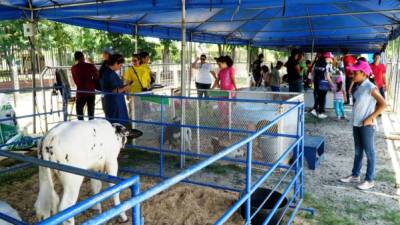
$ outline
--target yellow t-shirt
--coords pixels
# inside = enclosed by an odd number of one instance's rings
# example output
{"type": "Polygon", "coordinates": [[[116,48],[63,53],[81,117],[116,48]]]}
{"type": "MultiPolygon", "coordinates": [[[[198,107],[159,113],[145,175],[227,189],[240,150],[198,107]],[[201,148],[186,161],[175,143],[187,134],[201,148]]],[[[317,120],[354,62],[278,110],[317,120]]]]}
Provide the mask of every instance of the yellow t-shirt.
{"type": "Polygon", "coordinates": [[[142,91],[142,87],[143,86],[143,88],[148,88],[150,84],[151,79],[150,78],[150,71],[148,66],[146,65],[139,65],[141,66],[136,66],[134,67],[137,74],[136,75],[131,65],[128,69],[125,72],[123,77],[125,81],[129,82],[132,81],[134,82],[130,90],[130,93],[137,93],[142,91]],[[140,83],[139,83],[138,77],[140,79],[140,83]],[[139,84],[141,83],[143,85],[142,86],[139,84]]]}

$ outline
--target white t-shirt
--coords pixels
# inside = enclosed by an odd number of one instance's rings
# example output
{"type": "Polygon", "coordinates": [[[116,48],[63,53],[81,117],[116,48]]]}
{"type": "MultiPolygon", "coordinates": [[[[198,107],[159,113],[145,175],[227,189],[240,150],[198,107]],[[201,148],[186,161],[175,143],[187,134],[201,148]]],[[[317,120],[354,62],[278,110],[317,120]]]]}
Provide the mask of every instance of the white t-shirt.
{"type": "Polygon", "coordinates": [[[212,78],[210,73],[212,70],[212,65],[207,63],[203,64],[198,63],[196,66],[197,70],[198,70],[197,75],[196,82],[204,84],[211,84],[212,82],[212,78]]]}

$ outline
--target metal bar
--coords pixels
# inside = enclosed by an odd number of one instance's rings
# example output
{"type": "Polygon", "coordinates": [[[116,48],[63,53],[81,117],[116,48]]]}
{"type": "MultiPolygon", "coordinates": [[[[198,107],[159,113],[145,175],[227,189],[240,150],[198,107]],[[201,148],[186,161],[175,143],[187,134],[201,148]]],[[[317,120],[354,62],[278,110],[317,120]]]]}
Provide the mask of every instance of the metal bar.
{"type": "Polygon", "coordinates": [[[1,222],[1,220],[8,222],[15,225],[27,225],[29,224],[22,222],[24,221],[20,221],[6,214],[0,212],[0,224],[9,224],[7,223],[1,222]]]}
{"type": "MultiPolygon", "coordinates": [[[[327,26],[316,29],[314,27],[313,32],[319,31],[323,31],[342,30],[349,29],[362,28],[384,28],[388,30],[387,26],[391,26],[394,24],[386,24],[374,25],[368,26],[368,25],[353,27],[355,26],[350,26],[332,27],[328,26],[331,24],[327,24],[327,26]]],[[[256,33],[260,32],[265,33],[278,33],[297,32],[302,32],[305,30],[303,29],[264,29],[256,30],[250,29],[246,28],[248,29],[240,30],[241,33],[256,33]]],[[[229,32],[232,30],[217,30],[219,31],[211,30],[203,30],[198,32],[194,31],[191,33],[198,34],[208,32],[218,33],[221,32],[229,32]]]]}
{"type": "MultiPolygon", "coordinates": [[[[45,89],[42,89],[43,106],[43,110],[45,114],[47,111],[46,97],[45,93],[45,89]]],[[[44,87],[44,77],[43,77],[46,72],[47,72],[48,68],[49,67],[45,67],[45,68],[39,76],[40,76],[41,87],[44,87]]],[[[45,116],[45,130],[47,133],[48,129],[48,125],[47,116],[45,116]]]]}
{"type": "MultiPolygon", "coordinates": [[[[160,149],[151,147],[134,145],[127,145],[128,147],[132,147],[136,150],[144,151],[148,151],[158,153],[160,149]]],[[[208,158],[213,155],[209,154],[199,154],[188,152],[184,152],[185,156],[188,156],[202,158],[208,158]]],[[[235,159],[227,157],[223,157],[220,161],[234,162],[244,164],[246,164],[246,160],[235,159]]],[[[256,161],[251,162],[255,165],[262,166],[272,167],[274,164],[272,163],[268,163],[256,161]]],[[[170,154],[177,155],[179,156],[181,154],[180,151],[175,151],[165,150],[162,152],[170,154]]],[[[281,164],[277,168],[287,169],[291,167],[281,164]]]]}
{"type": "MultiPolygon", "coordinates": [[[[33,91],[33,88],[24,88],[22,89],[5,89],[1,90],[1,93],[11,93],[20,92],[29,91],[33,91]]],[[[60,86],[56,86],[54,87],[45,87],[41,88],[37,87],[36,90],[40,90],[43,89],[47,90],[55,88],[63,88],[60,86]]]]}
{"type": "Polygon", "coordinates": [[[135,24],[135,52],[137,55],[138,51],[138,26],[139,25],[135,24]]]}
{"type": "MultiPolygon", "coordinates": [[[[140,204],[138,204],[132,208],[132,225],[142,225],[141,221],[142,219],[140,204]]],[[[139,181],[134,184],[134,185],[131,189],[131,196],[132,198],[139,195],[140,193],[140,183],[139,181]]]]}
{"type": "MultiPolygon", "coordinates": [[[[287,92],[281,92],[278,94],[283,95],[293,95],[294,99],[283,100],[277,101],[279,100],[269,100],[267,99],[263,100],[251,99],[229,98],[201,98],[185,96],[173,96],[145,93],[137,93],[133,94],[127,93],[119,93],[105,92],[101,92],[95,91],[97,92],[87,91],[79,91],[79,93],[90,93],[100,95],[98,94],[113,95],[122,95],[126,96],[145,97],[158,97],[162,96],[169,99],[183,99],[190,100],[211,101],[219,101],[236,102],[257,103],[269,103],[278,104],[297,105],[299,102],[295,94],[287,92]]],[[[277,94],[273,92],[262,92],[265,94],[271,93],[272,94],[277,94]]],[[[230,93],[236,93],[233,91],[224,91],[230,93]]],[[[75,90],[71,90],[71,92],[78,92],[75,90]]]]}
{"type": "MultiPolygon", "coordinates": [[[[183,96],[187,96],[186,89],[186,59],[187,61],[186,52],[186,2],[185,0],[181,0],[181,16],[182,14],[181,27],[182,32],[181,35],[181,95],[183,96]]],[[[186,115],[186,101],[182,100],[184,101],[181,101],[181,125],[185,125],[186,115]]],[[[186,130],[182,128],[181,129],[181,152],[185,152],[186,148],[185,145],[185,139],[186,135],[184,131],[186,130]]],[[[180,165],[181,169],[185,166],[185,158],[181,156],[180,165]]]]}
{"type": "MultiPolygon", "coordinates": [[[[32,71],[32,96],[33,100],[32,111],[34,116],[33,117],[33,132],[35,135],[36,131],[36,114],[37,108],[36,89],[36,62],[35,43],[35,31],[33,32],[33,36],[30,37],[30,44],[31,50],[30,48],[31,53],[32,71]]],[[[34,27],[34,31],[36,26],[35,18],[34,17],[34,13],[31,8],[31,21],[34,27]]]]}
{"type": "MultiPolygon", "coordinates": [[[[163,176],[163,161],[164,155],[163,157],[164,135],[164,127],[162,124],[160,127],[160,150],[159,148],[160,154],[159,176],[163,176]]],[[[163,116],[164,112],[164,108],[163,104],[160,104],[161,109],[160,110],[160,122],[162,123],[164,121],[163,116]]],[[[161,96],[161,103],[163,102],[163,98],[161,96]]]]}
{"type": "MultiPolygon", "coordinates": [[[[390,9],[388,10],[383,10],[375,11],[371,10],[363,11],[345,12],[339,13],[317,14],[311,15],[287,16],[283,17],[279,16],[260,18],[248,19],[242,18],[230,20],[216,20],[210,21],[207,23],[221,23],[244,22],[266,21],[275,20],[291,20],[298,19],[315,18],[328,17],[341,16],[364,15],[372,14],[393,13],[399,13],[400,9],[390,9]]],[[[175,21],[170,21],[166,22],[162,21],[156,21],[158,22],[146,23],[141,23],[140,26],[149,26],[172,25],[176,25],[181,24],[181,22],[175,21]]],[[[186,24],[198,24],[204,22],[202,21],[195,21],[191,20],[193,21],[187,21],[186,24]]]]}
{"type": "MultiPolygon", "coordinates": [[[[252,178],[252,162],[251,164],[252,156],[252,142],[248,142],[246,146],[247,150],[246,154],[246,194],[251,194],[252,178]]],[[[245,221],[247,225],[251,223],[251,198],[248,198],[246,201],[245,221]]]]}
{"type": "Polygon", "coordinates": [[[16,172],[18,170],[33,166],[32,163],[26,162],[25,163],[21,163],[16,165],[1,169],[0,172],[0,174],[11,173],[16,172]]]}
{"type": "MultiPolygon", "coordinates": [[[[230,129],[214,127],[201,126],[189,125],[179,125],[171,123],[164,123],[147,121],[135,120],[126,120],[120,119],[118,120],[122,122],[131,122],[140,124],[155,125],[174,127],[189,128],[194,129],[198,129],[214,131],[222,131],[235,133],[250,134],[255,132],[253,131],[244,130],[236,129],[230,129]]],[[[261,136],[281,137],[297,139],[298,137],[295,135],[279,133],[264,132],[261,136]]],[[[99,119],[106,119],[103,117],[95,116],[92,118],[99,119]]],[[[75,114],[69,114],[69,116],[73,116],[77,117],[77,115],[75,114]]],[[[88,118],[88,116],[84,115],[83,118],[88,118]]],[[[117,119],[119,118],[108,118],[111,119],[117,119]]],[[[10,119],[6,119],[4,120],[8,120],[10,119]]],[[[55,113],[57,112],[52,112],[55,113]]]]}
{"type": "MultiPolygon", "coordinates": [[[[195,185],[198,186],[208,187],[221,190],[230,191],[239,193],[243,191],[242,190],[216,184],[200,182],[187,179],[185,179],[179,182],[195,185]]],[[[129,168],[121,168],[120,171],[127,173],[132,173],[136,175],[151,177],[153,177],[163,179],[168,179],[172,177],[173,176],[166,176],[160,177],[159,175],[155,174],[137,171],[133,169],[129,168]]]]}
{"type": "MultiPolygon", "coordinates": [[[[15,119],[31,118],[34,115],[30,114],[28,115],[20,116],[12,118],[6,118],[0,119],[0,122],[5,121],[9,121],[15,119]]],[[[51,111],[53,112],[44,113],[40,113],[34,114],[37,116],[47,115],[51,115],[53,114],[63,112],[61,111],[51,111]]]]}
{"type": "Polygon", "coordinates": [[[47,225],[60,224],[73,217],[101,202],[128,188],[133,185],[139,181],[139,176],[133,176],[116,184],[110,187],[103,191],[91,196],[80,202],[40,222],[35,225],[47,225]]]}
{"type": "MultiPolygon", "coordinates": [[[[395,70],[396,68],[396,73],[394,74],[395,78],[395,88],[394,93],[393,108],[394,112],[397,112],[398,105],[399,87],[399,77],[398,79],[400,68],[399,69],[400,57],[400,41],[397,45],[397,54],[396,65],[395,70]]],[[[395,39],[394,41],[396,41],[395,39]]]]}
{"type": "MultiPolygon", "coordinates": [[[[113,183],[117,183],[123,180],[123,179],[108,174],[100,173],[96,172],[78,168],[62,164],[56,163],[49,161],[38,159],[34,157],[19,154],[8,151],[0,150],[0,156],[11,158],[18,160],[35,164],[39,166],[47,167],[53,169],[59,170],[91,178],[100,180],[106,182],[113,183]]],[[[3,146],[2,144],[0,147],[3,146]]]]}

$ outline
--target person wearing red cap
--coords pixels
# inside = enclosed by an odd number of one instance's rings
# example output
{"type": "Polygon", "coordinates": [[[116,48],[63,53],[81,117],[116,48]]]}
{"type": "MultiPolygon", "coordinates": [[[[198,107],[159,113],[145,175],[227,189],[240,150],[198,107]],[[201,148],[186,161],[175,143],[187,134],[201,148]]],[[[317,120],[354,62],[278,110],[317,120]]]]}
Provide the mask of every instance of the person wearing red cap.
{"type": "Polygon", "coordinates": [[[331,52],[326,52],[322,54],[322,57],[319,57],[315,63],[313,72],[314,86],[314,106],[311,114],[321,119],[327,118],[327,114],[326,116],[325,112],[326,96],[328,91],[330,88],[329,83],[327,78],[331,76],[332,70],[331,63],[333,59],[333,56],[331,52]]]}
{"type": "Polygon", "coordinates": [[[375,53],[373,56],[373,60],[374,60],[372,64],[370,64],[374,78],[375,84],[379,90],[381,95],[385,98],[386,79],[385,76],[386,72],[386,68],[384,64],[380,63],[380,53],[375,53]]]}
{"type": "Polygon", "coordinates": [[[344,69],[345,69],[346,83],[347,101],[345,102],[349,103],[350,101],[351,92],[351,88],[353,73],[347,68],[355,64],[357,60],[356,59],[353,55],[349,54],[349,49],[346,48],[342,50],[343,55],[344,55],[342,60],[343,60],[344,69]]]}
{"type": "Polygon", "coordinates": [[[368,78],[372,71],[368,63],[359,59],[356,64],[347,68],[349,70],[354,73],[353,80],[356,86],[353,96],[354,101],[353,106],[352,124],[353,126],[353,134],[355,146],[355,156],[351,175],[339,180],[345,183],[355,182],[360,183],[360,172],[362,165],[363,154],[365,153],[367,157],[367,168],[365,181],[357,186],[358,189],[364,190],[372,188],[374,185],[374,178],[376,162],[374,136],[374,130],[376,119],[383,111],[386,105],[384,98],[382,97],[377,88],[368,78]]]}

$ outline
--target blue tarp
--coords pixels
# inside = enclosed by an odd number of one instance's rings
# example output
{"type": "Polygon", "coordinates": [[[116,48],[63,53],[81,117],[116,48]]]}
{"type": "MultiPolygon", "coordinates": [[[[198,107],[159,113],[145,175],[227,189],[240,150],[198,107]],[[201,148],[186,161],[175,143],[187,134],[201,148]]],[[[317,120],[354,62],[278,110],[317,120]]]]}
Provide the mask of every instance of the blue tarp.
{"type": "MultiPolygon", "coordinates": [[[[335,51],[346,46],[354,51],[372,52],[381,50],[390,39],[397,37],[400,33],[400,1],[396,0],[267,0],[186,0],[187,16],[187,40],[198,42],[237,44],[280,48],[278,47],[296,46],[310,49],[313,43],[316,48],[328,48],[335,51]]],[[[181,0],[86,0],[0,0],[0,20],[19,19],[30,18],[31,13],[30,9],[34,10],[35,17],[39,19],[46,19],[79,26],[103,30],[116,33],[133,34],[137,25],[139,35],[176,40],[181,40],[181,0]]]]}

